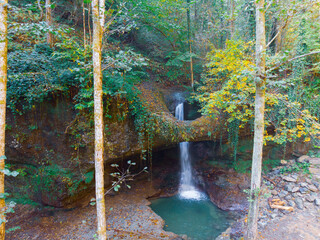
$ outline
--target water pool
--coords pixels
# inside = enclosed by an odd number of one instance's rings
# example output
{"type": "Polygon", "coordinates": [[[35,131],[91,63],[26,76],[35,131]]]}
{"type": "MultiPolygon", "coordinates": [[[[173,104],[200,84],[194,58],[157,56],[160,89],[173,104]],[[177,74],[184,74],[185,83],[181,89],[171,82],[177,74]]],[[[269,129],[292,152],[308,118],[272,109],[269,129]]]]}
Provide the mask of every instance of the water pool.
{"type": "Polygon", "coordinates": [[[173,196],[175,197],[157,199],[152,201],[151,207],[155,213],[162,217],[165,222],[165,227],[164,229],[180,235],[185,234],[192,240],[213,240],[226,230],[234,219],[230,213],[222,210],[217,207],[207,198],[199,200],[178,198],[178,196],[173,196]]]}

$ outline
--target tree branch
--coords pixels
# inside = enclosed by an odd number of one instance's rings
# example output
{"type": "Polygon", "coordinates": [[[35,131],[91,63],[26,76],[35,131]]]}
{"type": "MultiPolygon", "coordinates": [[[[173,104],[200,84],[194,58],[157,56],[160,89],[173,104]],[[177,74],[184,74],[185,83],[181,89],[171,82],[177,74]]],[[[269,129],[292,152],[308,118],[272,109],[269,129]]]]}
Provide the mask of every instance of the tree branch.
{"type": "Polygon", "coordinates": [[[295,57],[283,62],[272,68],[267,71],[269,72],[273,71],[277,69],[283,65],[285,64],[301,58],[316,54],[320,54],[320,51],[314,51],[316,52],[312,52],[298,56],[295,57]]]}

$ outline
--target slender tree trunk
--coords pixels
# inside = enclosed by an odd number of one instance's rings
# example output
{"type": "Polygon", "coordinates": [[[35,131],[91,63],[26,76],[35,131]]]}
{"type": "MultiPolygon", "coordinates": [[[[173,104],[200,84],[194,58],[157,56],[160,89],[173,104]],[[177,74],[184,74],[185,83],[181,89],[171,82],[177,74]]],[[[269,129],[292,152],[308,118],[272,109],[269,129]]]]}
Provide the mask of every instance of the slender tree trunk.
{"type": "MultiPolygon", "coordinates": [[[[6,101],[7,79],[7,10],[8,0],[2,0],[0,3],[0,194],[4,194],[4,175],[3,171],[5,167],[5,130],[6,108],[6,101]]],[[[5,202],[4,198],[0,198],[0,216],[2,224],[0,226],[0,240],[5,240],[5,202]]]]}
{"type": "Polygon", "coordinates": [[[192,51],[191,33],[191,25],[190,8],[190,0],[187,0],[187,18],[188,38],[188,42],[190,54],[190,69],[191,83],[192,89],[194,85],[194,81],[193,64],[192,51]]]}
{"type": "Polygon", "coordinates": [[[86,49],[86,19],[85,8],[85,4],[83,1],[82,5],[83,11],[83,35],[84,49],[86,49]]]}
{"type": "MultiPolygon", "coordinates": [[[[46,22],[48,27],[51,28],[53,24],[52,16],[51,1],[52,0],[46,0],[46,22]]],[[[48,44],[52,47],[54,43],[54,37],[50,30],[47,34],[47,44],[48,44]]]]}
{"type": "Polygon", "coordinates": [[[256,3],[256,65],[257,69],[256,84],[255,111],[254,136],[254,141],[252,162],[251,183],[251,189],[250,196],[251,200],[249,208],[248,221],[247,240],[257,239],[257,224],[259,208],[259,197],[261,182],[262,154],[263,147],[264,125],[265,96],[265,72],[266,44],[265,27],[265,23],[264,0],[258,0],[256,3]]]}
{"type": "Polygon", "coordinates": [[[280,18],[277,21],[277,30],[278,34],[275,40],[275,53],[279,53],[281,49],[282,39],[282,24],[283,24],[280,18]]]}
{"type": "Polygon", "coordinates": [[[40,11],[40,18],[42,21],[43,15],[43,10],[41,4],[41,0],[37,0],[38,7],[40,11]]]}
{"type": "Polygon", "coordinates": [[[230,38],[232,39],[234,35],[235,28],[234,24],[235,20],[235,0],[231,0],[231,14],[230,18],[231,16],[230,27],[230,38]]]}
{"type": "Polygon", "coordinates": [[[102,77],[101,60],[102,56],[102,40],[104,24],[104,0],[92,0],[93,22],[93,57],[94,79],[94,110],[95,132],[95,170],[96,192],[97,220],[98,224],[97,231],[99,240],[104,240],[107,238],[106,231],[106,219],[104,185],[104,139],[103,108],[103,100],[102,77]]]}
{"type": "Polygon", "coordinates": [[[92,41],[92,37],[91,24],[90,20],[91,12],[90,7],[91,7],[89,3],[88,6],[88,25],[89,39],[89,43],[90,45],[92,41]]]}

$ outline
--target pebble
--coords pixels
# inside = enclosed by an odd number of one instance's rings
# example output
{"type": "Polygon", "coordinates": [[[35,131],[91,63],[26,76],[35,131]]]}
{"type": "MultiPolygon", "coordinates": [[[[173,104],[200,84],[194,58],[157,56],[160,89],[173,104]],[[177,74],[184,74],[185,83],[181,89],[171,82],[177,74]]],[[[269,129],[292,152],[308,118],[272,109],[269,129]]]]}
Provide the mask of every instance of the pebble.
{"type": "Polygon", "coordinates": [[[289,206],[294,207],[296,206],[295,202],[293,200],[289,200],[288,203],[289,206]]]}
{"type": "Polygon", "coordinates": [[[316,206],[320,206],[320,199],[318,198],[317,199],[316,198],[314,202],[316,206]]]}
{"type": "Polygon", "coordinates": [[[296,198],[295,201],[296,206],[297,204],[297,208],[302,209],[304,208],[303,200],[300,198],[296,198]]]}
{"type": "Polygon", "coordinates": [[[312,183],[311,179],[307,178],[306,181],[308,184],[312,184],[312,183]]]}
{"type": "Polygon", "coordinates": [[[319,182],[318,182],[314,180],[311,181],[313,185],[315,185],[319,190],[320,185],[319,182]]]}
{"type": "Polygon", "coordinates": [[[294,187],[292,190],[293,194],[294,193],[299,191],[299,187],[294,187]]]}
{"type": "Polygon", "coordinates": [[[296,160],[300,163],[306,162],[305,161],[310,159],[310,157],[306,155],[304,155],[300,157],[296,160]]]}
{"type": "Polygon", "coordinates": [[[315,178],[319,179],[320,171],[320,169],[314,167],[310,167],[309,169],[310,173],[314,175],[315,178]]]}
{"type": "Polygon", "coordinates": [[[286,185],[285,185],[284,189],[289,192],[292,192],[293,186],[292,184],[288,184],[286,185]]]}
{"type": "Polygon", "coordinates": [[[279,170],[281,169],[277,169],[273,171],[274,176],[275,175],[279,175],[281,171],[279,170]]]}
{"type": "Polygon", "coordinates": [[[272,215],[271,213],[271,218],[274,219],[279,215],[275,213],[273,213],[272,215]]]}
{"type": "Polygon", "coordinates": [[[307,193],[308,189],[304,187],[302,187],[298,190],[303,194],[307,193]]]}
{"type": "Polygon", "coordinates": [[[257,224],[262,228],[264,228],[267,224],[267,222],[263,221],[261,221],[257,224]]]}
{"type": "Polygon", "coordinates": [[[288,195],[288,192],[284,190],[283,190],[277,195],[281,198],[283,198],[288,195]]]}
{"type": "Polygon", "coordinates": [[[316,187],[313,185],[308,185],[308,189],[314,192],[317,192],[318,191],[317,187],[316,187]]]}
{"type": "Polygon", "coordinates": [[[285,196],[284,199],[287,200],[291,200],[292,198],[293,197],[289,194],[290,195],[285,196]]]}
{"type": "Polygon", "coordinates": [[[316,194],[318,193],[312,192],[309,194],[315,198],[317,198],[318,195],[316,194]]]}
{"type": "Polygon", "coordinates": [[[275,190],[272,190],[271,193],[273,195],[277,195],[279,193],[275,190]]]}
{"type": "Polygon", "coordinates": [[[311,158],[309,161],[310,164],[315,165],[320,165],[320,158],[311,158]]]}
{"type": "Polygon", "coordinates": [[[283,179],[284,180],[288,182],[295,182],[298,180],[294,178],[289,176],[284,176],[283,179]]]}
{"type": "Polygon", "coordinates": [[[304,198],[309,202],[314,202],[315,200],[315,196],[308,195],[304,198]]]}
{"type": "Polygon", "coordinates": [[[307,187],[309,185],[307,183],[303,182],[299,184],[301,185],[299,186],[303,187],[307,187]]]}

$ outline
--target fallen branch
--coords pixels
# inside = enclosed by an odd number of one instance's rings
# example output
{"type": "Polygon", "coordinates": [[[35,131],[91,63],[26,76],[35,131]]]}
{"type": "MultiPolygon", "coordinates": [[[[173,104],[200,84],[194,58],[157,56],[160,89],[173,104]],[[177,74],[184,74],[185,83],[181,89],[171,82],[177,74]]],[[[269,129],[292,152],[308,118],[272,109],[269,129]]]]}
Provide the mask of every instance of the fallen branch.
{"type": "Polygon", "coordinates": [[[265,176],[263,176],[263,178],[270,182],[275,186],[277,186],[277,184],[272,180],[265,176]]]}
{"type": "Polygon", "coordinates": [[[286,203],[285,202],[280,200],[281,199],[269,199],[268,201],[269,205],[272,209],[276,209],[285,210],[291,212],[294,210],[293,207],[289,206],[285,206],[286,203]]]}
{"type": "Polygon", "coordinates": [[[293,207],[285,206],[275,205],[271,205],[269,206],[273,209],[277,209],[284,210],[291,212],[294,211],[293,207]]]}

